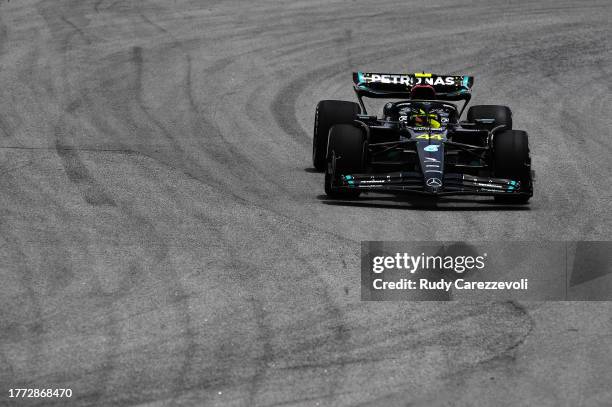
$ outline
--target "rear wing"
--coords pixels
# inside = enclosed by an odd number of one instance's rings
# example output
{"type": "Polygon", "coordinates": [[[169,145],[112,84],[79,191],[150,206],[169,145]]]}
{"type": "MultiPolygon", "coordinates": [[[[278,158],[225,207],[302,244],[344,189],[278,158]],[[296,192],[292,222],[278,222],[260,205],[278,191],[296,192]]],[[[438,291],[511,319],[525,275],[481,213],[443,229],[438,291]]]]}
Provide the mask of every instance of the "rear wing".
{"type": "Polygon", "coordinates": [[[471,89],[473,85],[474,78],[471,76],[441,75],[428,73],[398,74],[366,72],[353,72],[354,89],[359,99],[363,96],[373,98],[404,98],[409,99],[411,90],[415,85],[431,85],[436,93],[436,100],[458,101],[463,100],[467,103],[471,97],[471,89]]]}

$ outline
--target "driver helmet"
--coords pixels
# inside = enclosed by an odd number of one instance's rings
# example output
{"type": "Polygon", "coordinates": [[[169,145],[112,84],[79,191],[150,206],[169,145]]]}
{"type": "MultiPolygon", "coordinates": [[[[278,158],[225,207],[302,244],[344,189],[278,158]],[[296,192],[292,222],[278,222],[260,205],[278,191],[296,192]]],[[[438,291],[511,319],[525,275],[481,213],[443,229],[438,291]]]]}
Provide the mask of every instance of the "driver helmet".
{"type": "Polygon", "coordinates": [[[412,112],[411,117],[410,115],[410,120],[413,125],[417,127],[421,127],[440,128],[441,126],[441,122],[440,118],[438,114],[432,113],[427,114],[424,110],[419,108],[418,110],[412,112]]]}

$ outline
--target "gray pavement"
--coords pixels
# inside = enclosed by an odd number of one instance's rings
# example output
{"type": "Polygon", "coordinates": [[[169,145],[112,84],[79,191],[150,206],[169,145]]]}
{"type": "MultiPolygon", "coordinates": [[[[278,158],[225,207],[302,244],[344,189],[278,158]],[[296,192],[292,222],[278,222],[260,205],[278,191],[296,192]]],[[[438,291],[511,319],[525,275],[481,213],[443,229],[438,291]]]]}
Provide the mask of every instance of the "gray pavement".
{"type": "Polygon", "coordinates": [[[608,406],[612,405],[612,303],[360,303],[359,250],[361,240],[610,240],[611,220],[611,3],[607,1],[417,1],[212,1],[14,0],[0,5],[0,405],[164,406],[608,406]],[[537,183],[530,209],[516,210],[458,198],[434,205],[371,197],[356,205],[333,205],[323,199],[323,177],[309,168],[314,107],[319,99],[353,99],[350,72],[358,69],[472,74],[476,77],[473,103],[511,105],[516,127],[529,131],[537,183]],[[71,400],[8,399],[9,387],[72,388],[71,400]]]}

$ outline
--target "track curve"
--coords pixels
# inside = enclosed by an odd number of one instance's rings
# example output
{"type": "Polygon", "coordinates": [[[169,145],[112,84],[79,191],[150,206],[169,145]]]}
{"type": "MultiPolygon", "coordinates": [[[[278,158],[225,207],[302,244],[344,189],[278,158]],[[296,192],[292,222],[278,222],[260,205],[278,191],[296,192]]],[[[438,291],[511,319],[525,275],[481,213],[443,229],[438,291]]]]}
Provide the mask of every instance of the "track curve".
{"type": "MultiPolygon", "coordinates": [[[[612,398],[610,303],[501,303],[479,304],[363,303],[359,301],[359,241],[373,240],[610,240],[610,127],[610,1],[473,2],[460,6],[450,1],[261,1],[248,6],[243,2],[64,0],[52,2],[22,0],[0,3],[0,184],[2,283],[0,299],[0,404],[10,387],[71,387],[74,405],[233,405],[237,406],[384,405],[484,406],[488,405],[605,406],[612,398]],[[462,72],[476,76],[474,103],[505,103],[513,108],[515,123],[530,133],[537,180],[535,197],[527,211],[456,199],[433,206],[382,198],[368,198],[357,204],[334,205],[322,199],[322,176],[310,170],[311,129],[316,101],[330,98],[352,100],[351,70],[462,72]]],[[[47,400],[26,400],[27,405],[54,404],[47,400]]]]}

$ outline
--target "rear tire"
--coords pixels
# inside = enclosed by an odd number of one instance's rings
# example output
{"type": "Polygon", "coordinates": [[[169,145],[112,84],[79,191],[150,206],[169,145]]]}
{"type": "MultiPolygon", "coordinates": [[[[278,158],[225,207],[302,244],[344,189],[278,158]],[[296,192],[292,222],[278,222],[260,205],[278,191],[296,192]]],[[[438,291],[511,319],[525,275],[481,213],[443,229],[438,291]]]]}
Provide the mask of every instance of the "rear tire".
{"type": "MultiPolygon", "coordinates": [[[[493,135],[493,159],[494,173],[496,177],[521,181],[521,188],[531,188],[530,159],[527,133],[523,131],[513,130],[506,130],[493,135]]],[[[530,195],[518,195],[514,196],[496,196],[495,200],[502,203],[519,204],[527,203],[530,198],[530,195]]]]}
{"type": "Polygon", "coordinates": [[[512,113],[509,107],[498,105],[476,105],[469,108],[467,114],[467,118],[468,122],[476,123],[478,128],[490,130],[498,126],[503,125],[505,126],[504,130],[512,130],[512,113]],[[494,121],[491,123],[478,123],[479,120],[492,120],[494,121]]]}
{"type": "Polygon", "coordinates": [[[319,102],[316,109],[313,139],[313,153],[312,158],[314,168],[320,171],[325,170],[328,139],[329,132],[332,126],[339,124],[350,124],[361,111],[360,107],[357,103],[345,101],[331,100],[325,100],[319,102]]]}
{"type": "Polygon", "coordinates": [[[332,127],[329,133],[329,140],[325,178],[325,191],[328,196],[332,198],[340,198],[345,199],[358,197],[360,194],[360,190],[338,190],[332,187],[332,183],[335,177],[362,172],[364,168],[364,160],[365,138],[363,130],[353,125],[341,124],[332,127]]]}

